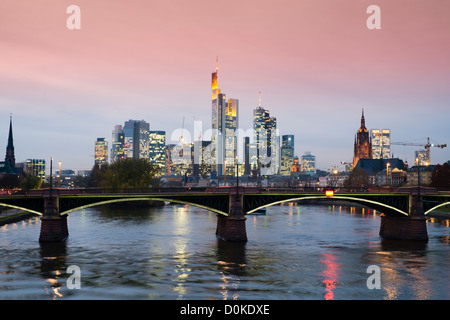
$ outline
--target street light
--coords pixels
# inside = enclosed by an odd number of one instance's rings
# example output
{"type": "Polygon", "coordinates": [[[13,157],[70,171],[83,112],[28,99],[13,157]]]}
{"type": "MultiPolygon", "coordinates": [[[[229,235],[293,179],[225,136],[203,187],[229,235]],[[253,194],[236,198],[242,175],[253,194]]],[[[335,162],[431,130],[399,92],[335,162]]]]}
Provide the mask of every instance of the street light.
{"type": "Polygon", "coordinates": [[[416,159],[418,170],[418,196],[420,199],[420,191],[421,177],[420,164],[420,160],[418,156],[416,159]]]}
{"type": "Polygon", "coordinates": [[[237,178],[236,187],[236,200],[239,201],[238,198],[239,200],[238,193],[239,179],[239,175],[238,168],[239,170],[238,156],[236,156],[236,162],[235,160],[236,164],[236,180],[237,178]]]}
{"type": "Polygon", "coordinates": [[[389,171],[390,163],[387,163],[386,166],[386,186],[390,185],[389,184],[389,171]]]}
{"type": "Polygon", "coordinates": [[[60,160],[59,163],[59,188],[61,188],[61,173],[62,175],[61,170],[61,166],[62,162],[60,160]]]}

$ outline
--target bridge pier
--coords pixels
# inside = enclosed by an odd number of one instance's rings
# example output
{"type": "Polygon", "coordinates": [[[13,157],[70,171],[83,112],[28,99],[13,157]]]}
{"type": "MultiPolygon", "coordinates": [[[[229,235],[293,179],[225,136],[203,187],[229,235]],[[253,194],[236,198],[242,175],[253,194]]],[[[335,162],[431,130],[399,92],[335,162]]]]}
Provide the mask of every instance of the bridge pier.
{"type": "Polygon", "coordinates": [[[41,218],[41,227],[39,241],[42,242],[61,242],[65,240],[68,236],[67,215],[62,216],[59,214],[58,197],[53,196],[49,195],[51,196],[44,197],[44,212],[41,218]]]}
{"type": "Polygon", "coordinates": [[[217,224],[216,235],[218,239],[223,241],[242,242],[247,242],[246,225],[246,219],[245,215],[243,211],[243,199],[242,194],[230,194],[229,216],[226,216],[218,214],[218,219],[217,224]]]}
{"type": "Polygon", "coordinates": [[[427,227],[421,197],[413,195],[410,197],[409,212],[409,216],[407,217],[387,216],[385,215],[381,217],[380,236],[386,239],[401,240],[409,240],[428,241],[427,227]]]}

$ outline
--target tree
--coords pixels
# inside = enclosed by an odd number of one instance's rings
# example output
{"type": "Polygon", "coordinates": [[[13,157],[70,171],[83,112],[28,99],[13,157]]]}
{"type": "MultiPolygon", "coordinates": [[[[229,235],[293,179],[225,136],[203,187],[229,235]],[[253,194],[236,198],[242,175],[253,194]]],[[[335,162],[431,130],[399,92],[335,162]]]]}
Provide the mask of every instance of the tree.
{"type": "Polygon", "coordinates": [[[436,165],[432,173],[430,186],[438,188],[450,188],[450,166],[447,162],[442,165],[438,164],[439,165],[436,165]]]}
{"type": "Polygon", "coordinates": [[[362,169],[358,168],[354,168],[349,176],[344,182],[344,186],[347,187],[367,187],[370,185],[369,182],[369,177],[366,171],[362,169]]]}
{"type": "Polygon", "coordinates": [[[94,167],[92,174],[93,184],[95,186],[107,189],[140,188],[147,188],[153,186],[155,177],[158,172],[158,168],[150,163],[148,160],[142,159],[137,159],[127,158],[115,162],[107,166],[100,168],[102,169],[94,167]]]}
{"type": "Polygon", "coordinates": [[[38,189],[41,187],[42,183],[42,178],[38,176],[34,175],[25,175],[21,182],[20,183],[21,188],[24,190],[38,189]]]}

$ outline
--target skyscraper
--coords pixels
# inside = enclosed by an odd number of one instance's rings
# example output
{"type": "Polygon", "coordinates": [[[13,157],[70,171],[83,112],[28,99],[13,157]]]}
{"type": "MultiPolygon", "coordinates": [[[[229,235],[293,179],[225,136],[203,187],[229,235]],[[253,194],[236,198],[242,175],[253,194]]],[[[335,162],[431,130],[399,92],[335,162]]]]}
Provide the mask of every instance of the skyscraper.
{"type": "Polygon", "coordinates": [[[159,168],[159,172],[161,175],[166,173],[166,131],[149,131],[149,159],[150,163],[154,164],[159,168]]]}
{"type": "Polygon", "coordinates": [[[315,156],[313,154],[312,156],[310,152],[305,152],[305,153],[302,157],[301,167],[302,171],[308,174],[315,174],[316,172],[315,156]]]}
{"type": "Polygon", "coordinates": [[[216,70],[212,74],[211,90],[212,90],[212,127],[213,133],[211,139],[212,146],[211,163],[212,171],[214,171],[220,176],[225,174],[225,165],[227,166],[226,171],[227,174],[234,174],[237,149],[236,131],[238,124],[238,110],[239,103],[238,99],[232,99],[226,100],[226,95],[219,90],[218,83],[218,61],[216,61],[216,70]]]}
{"type": "Polygon", "coordinates": [[[111,157],[111,162],[114,162],[122,159],[125,158],[125,150],[124,135],[124,131],[122,125],[116,125],[113,131],[112,132],[112,136],[111,157]]]}
{"type": "Polygon", "coordinates": [[[141,159],[149,159],[149,136],[150,124],[142,120],[130,120],[125,122],[124,129],[124,140],[125,148],[124,153],[126,158],[141,159]]]}
{"type": "Polygon", "coordinates": [[[281,167],[280,171],[281,175],[290,175],[294,157],[294,136],[292,135],[283,135],[282,137],[281,150],[281,167]]]}
{"type": "Polygon", "coordinates": [[[27,174],[35,176],[37,176],[43,179],[45,176],[45,171],[46,167],[45,163],[46,163],[45,159],[27,159],[26,162],[26,170],[27,174]]]}
{"type": "Polygon", "coordinates": [[[373,159],[387,159],[391,158],[390,145],[390,129],[372,129],[371,131],[372,153],[373,159]]]}
{"type": "Polygon", "coordinates": [[[105,138],[97,138],[97,140],[95,143],[95,164],[100,168],[108,163],[108,144],[105,138]]]}
{"type": "Polygon", "coordinates": [[[259,106],[253,111],[253,125],[254,143],[256,144],[258,167],[261,175],[269,175],[278,174],[280,161],[279,150],[279,138],[277,132],[277,121],[275,117],[271,117],[269,110],[264,109],[261,105],[261,93],[259,93],[259,106]]]}
{"type": "Polygon", "coordinates": [[[372,159],[372,144],[370,136],[365,124],[364,110],[362,110],[361,125],[356,134],[354,143],[354,147],[353,168],[354,168],[360,159],[372,159]]]}

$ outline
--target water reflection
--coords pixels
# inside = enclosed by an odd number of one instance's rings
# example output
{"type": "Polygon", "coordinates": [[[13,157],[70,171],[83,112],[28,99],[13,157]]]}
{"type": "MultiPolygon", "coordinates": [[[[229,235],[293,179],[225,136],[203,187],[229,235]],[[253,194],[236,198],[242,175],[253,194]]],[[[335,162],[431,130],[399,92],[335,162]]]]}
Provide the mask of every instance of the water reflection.
{"type": "Polygon", "coordinates": [[[191,271],[189,257],[190,255],[188,245],[188,239],[187,235],[192,231],[188,222],[188,206],[178,207],[173,206],[174,212],[173,229],[176,238],[173,240],[173,244],[175,251],[174,257],[175,268],[174,268],[176,287],[175,285],[174,291],[179,295],[177,299],[182,299],[187,291],[185,284],[188,280],[191,271]]]}
{"type": "Polygon", "coordinates": [[[0,254],[0,278],[2,298],[81,299],[285,299],[448,299],[448,280],[445,276],[449,267],[449,228],[441,223],[434,223],[429,227],[430,242],[381,240],[379,236],[379,220],[372,210],[342,206],[312,206],[291,204],[269,208],[265,216],[252,216],[247,219],[248,243],[229,243],[215,240],[216,217],[214,213],[179,205],[160,208],[111,210],[107,208],[92,208],[71,214],[69,225],[71,236],[67,243],[38,244],[39,221],[12,224],[0,230],[0,242],[4,249],[0,254]],[[67,265],[79,265],[82,270],[82,290],[69,290],[65,284],[68,280],[67,265]],[[371,264],[381,268],[381,290],[366,289],[367,268],[371,264]]]}
{"type": "Polygon", "coordinates": [[[325,278],[322,282],[325,284],[326,290],[325,299],[330,300],[334,299],[334,291],[338,286],[339,282],[338,281],[340,269],[340,264],[336,262],[337,258],[335,254],[329,253],[322,253],[320,262],[324,264],[325,268],[321,274],[325,278]]]}
{"type": "Polygon", "coordinates": [[[398,299],[403,293],[401,288],[406,287],[413,292],[414,298],[419,300],[430,299],[432,290],[425,271],[428,266],[427,252],[428,243],[419,241],[381,240],[381,251],[377,252],[379,256],[377,260],[382,270],[382,287],[386,293],[385,300],[391,300],[398,299]]]}
{"type": "Polygon", "coordinates": [[[229,242],[217,241],[217,249],[216,253],[217,259],[217,267],[221,274],[220,293],[224,301],[229,299],[236,300],[239,298],[239,289],[241,278],[246,275],[246,243],[236,242],[229,242]]]}
{"type": "Polygon", "coordinates": [[[40,268],[41,274],[48,286],[44,286],[44,291],[54,300],[63,297],[62,293],[60,291],[61,287],[66,283],[62,282],[65,278],[65,274],[62,274],[61,270],[65,270],[66,266],[66,242],[61,243],[40,243],[41,269],[40,268]]]}

